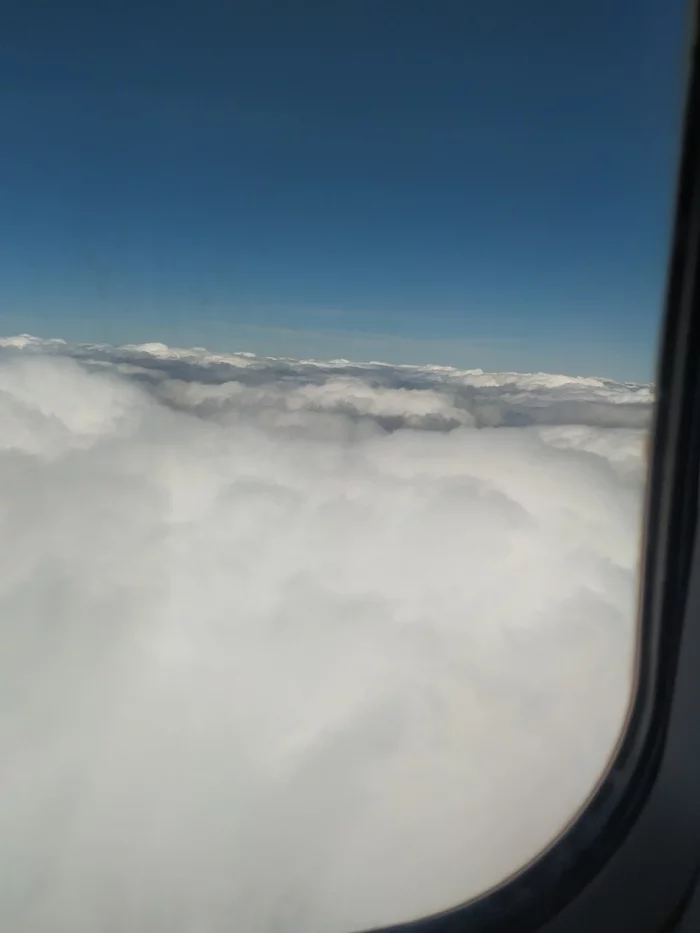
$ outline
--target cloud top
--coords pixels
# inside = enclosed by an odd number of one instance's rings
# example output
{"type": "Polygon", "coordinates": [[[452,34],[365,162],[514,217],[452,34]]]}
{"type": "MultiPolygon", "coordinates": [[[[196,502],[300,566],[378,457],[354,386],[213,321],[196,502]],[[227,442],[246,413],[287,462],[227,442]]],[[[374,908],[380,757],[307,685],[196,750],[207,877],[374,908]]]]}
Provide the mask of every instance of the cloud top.
{"type": "Polygon", "coordinates": [[[0,927],[42,933],[223,931],[333,933],[407,919],[450,906],[499,881],[547,844],[591,792],[617,740],[628,703],[635,638],[635,588],[651,386],[538,374],[491,374],[445,368],[271,359],[147,345],[115,348],[16,337],[0,340],[0,705],[4,770],[0,809],[0,861],[11,869],[0,878],[0,927]]]}

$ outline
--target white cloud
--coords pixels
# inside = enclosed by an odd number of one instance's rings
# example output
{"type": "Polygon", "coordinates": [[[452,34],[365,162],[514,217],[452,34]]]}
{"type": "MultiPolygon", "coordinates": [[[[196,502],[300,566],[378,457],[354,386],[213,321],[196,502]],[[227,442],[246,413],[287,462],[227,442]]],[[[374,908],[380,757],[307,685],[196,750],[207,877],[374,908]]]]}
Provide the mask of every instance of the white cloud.
{"type": "Polygon", "coordinates": [[[80,347],[10,338],[0,352],[0,723],[4,768],[0,784],[0,928],[31,933],[282,931],[331,933],[401,920],[453,905],[498,881],[545,846],[592,790],[618,737],[627,704],[635,634],[634,607],[645,432],[631,425],[648,418],[650,387],[581,380],[352,363],[329,365],[149,348],[80,347]],[[525,427],[477,428],[490,404],[504,424],[516,414],[525,427]],[[576,425],[561,424],[564,411],[575,411],[576,425]]]}

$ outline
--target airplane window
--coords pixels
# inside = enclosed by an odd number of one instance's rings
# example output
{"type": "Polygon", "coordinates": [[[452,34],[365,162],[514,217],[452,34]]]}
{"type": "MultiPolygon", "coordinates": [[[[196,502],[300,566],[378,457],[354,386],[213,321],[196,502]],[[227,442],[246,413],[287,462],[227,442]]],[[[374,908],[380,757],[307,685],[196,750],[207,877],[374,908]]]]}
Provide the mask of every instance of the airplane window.
{"type": "Polygon", "coordinates": [[[619,747],[637,689],[638,607],[647,462],[681,125],[689,20],[682,0],[589,3],[456,0],[413,2],[174,4],[125,0],[120,4],[25,4],[8,13],[0,59],[0,729],[0,928],[35,933],[346,933],[415,919],[455,906],[505,881],[546,850],[585,808],[619,747]]]}

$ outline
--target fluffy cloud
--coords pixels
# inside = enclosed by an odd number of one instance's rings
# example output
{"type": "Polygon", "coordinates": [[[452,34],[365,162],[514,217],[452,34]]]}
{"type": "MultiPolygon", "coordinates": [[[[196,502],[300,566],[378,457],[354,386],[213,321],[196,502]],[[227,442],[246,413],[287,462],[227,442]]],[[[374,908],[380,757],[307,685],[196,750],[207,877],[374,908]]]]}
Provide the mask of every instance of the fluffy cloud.
{"type": "Polygon", "coordinates": [[[601,380],[351,363],[278,360],[165,348],[78,346],[23,337],[0,340],[0,708],[4,767],[0,787],[0,928],[38,933],[227,931],[333,933],[406,919],[453,905],[497,882],[544,847],[582,804],[606,766],[628,704],[635,636],[635,591],[650,388],[601,380]]]}

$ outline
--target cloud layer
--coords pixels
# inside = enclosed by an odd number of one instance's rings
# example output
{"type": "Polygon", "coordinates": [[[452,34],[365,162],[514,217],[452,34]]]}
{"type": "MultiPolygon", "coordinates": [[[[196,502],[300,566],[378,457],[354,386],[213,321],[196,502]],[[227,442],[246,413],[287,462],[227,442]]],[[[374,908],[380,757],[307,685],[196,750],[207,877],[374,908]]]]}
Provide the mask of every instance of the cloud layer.
{"type": "Polygon", "coordinates": [[[415,917],[462,901],[514,871],[550,841],[590,793],[619,735],[628,701],[635,636],[635,590],[650,387],[601,380],[369,364],[281,360],[148,346],[112,348],[17,337],[0,340],[0,699],[3,758],[0,815],[0,927],[36,933],[180,933],[220,931],[334,933],[415,917]]]}

